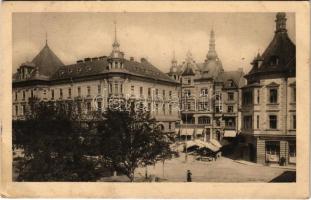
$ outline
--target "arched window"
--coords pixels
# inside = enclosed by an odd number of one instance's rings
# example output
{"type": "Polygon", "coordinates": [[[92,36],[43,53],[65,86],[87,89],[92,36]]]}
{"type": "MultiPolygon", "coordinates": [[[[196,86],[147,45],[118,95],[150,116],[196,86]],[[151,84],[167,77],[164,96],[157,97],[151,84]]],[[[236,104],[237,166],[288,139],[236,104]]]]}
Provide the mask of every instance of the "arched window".
{"type": "Polygon", "coordinates": [[[210,117],[204,116],[200,117],[198,119],[198,124],[210,124],[211,122],[210,117]]]}

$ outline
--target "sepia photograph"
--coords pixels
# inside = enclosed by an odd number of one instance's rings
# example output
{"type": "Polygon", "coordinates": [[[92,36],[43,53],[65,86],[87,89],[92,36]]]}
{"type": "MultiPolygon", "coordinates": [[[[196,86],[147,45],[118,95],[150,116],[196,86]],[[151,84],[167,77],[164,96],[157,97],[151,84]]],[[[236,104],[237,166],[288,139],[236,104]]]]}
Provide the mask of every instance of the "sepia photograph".
{"type": "Polygon", "coordinates": [[[253,182],[260,183],[283,182],[296,182],[296,37],[295,12],[223,12],[217,13],[205,12],[22,12],[12,13],[12,182],[207,182],[234,183],[253,182]]]}

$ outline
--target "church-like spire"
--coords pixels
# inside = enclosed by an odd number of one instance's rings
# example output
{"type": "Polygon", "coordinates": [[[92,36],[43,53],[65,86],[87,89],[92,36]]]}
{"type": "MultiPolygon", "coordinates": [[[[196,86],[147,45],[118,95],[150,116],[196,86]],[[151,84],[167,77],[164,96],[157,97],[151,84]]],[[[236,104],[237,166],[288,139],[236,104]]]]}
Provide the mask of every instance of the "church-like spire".
{"type": "Polygon", "coordinates": [[[119,45],[120,46],[117,40],[117,24],[115,20],[114,23],[114,42],[112,46],[113,46],[113,50],[116,51],[120,50],[119,49],[119,45]]]}
{"type": "Polygon", "coordinates": [[[48,35],[46,31],[45,36],[45,44],[48,45],[48,35]]]}
{"type": "Polygon", "coordinates": [[[212,28],[210,35],[209,45],[209,49],[207,57],[209,59],[215,59],[217,56],[216,50],[215,45],[216,47],[215,40],[215,34],[213,29],[212,28]]]}

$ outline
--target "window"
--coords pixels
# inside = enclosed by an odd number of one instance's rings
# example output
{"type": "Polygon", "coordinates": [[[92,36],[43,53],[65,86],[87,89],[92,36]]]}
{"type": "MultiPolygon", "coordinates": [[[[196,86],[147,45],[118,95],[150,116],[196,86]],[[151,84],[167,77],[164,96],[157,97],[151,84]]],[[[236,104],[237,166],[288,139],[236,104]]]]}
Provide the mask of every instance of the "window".
{"type": "Polygon", "coordinates": [[[156,89],[156,96],[158,96],[158,89],[156,89]]]}
{"type": "Polygon", "coordinates": [[[191,110],[191,103],[187,103],[186,106],[186,110],[191,110]]]}
{"type": "Polygon", "coordinates": [[[296,129],[296,115],[293,115],[292,118],[293,118],[292,121],[293,124],[292,125],[293,129],[296,129]]]}
{"type": "Polygon", "coordinates": [[[275,115],[269,115],[269,121],[270,129],[277,129],[277,116],[275,115]]]}
{"type": "Polygon", "coordinates": [[[189,84],[191,84],[191,79],[188,79],[187,82],[189,84]]]}
{"type": "Polygon", "coordinates": [[[25,115],[26,113],[26,106],[24,105],[22,105],[22,115],[25,115]]]}
{"type": "Polygon", "coordinates": [[[260,118],[259,117],[261,116],[257,115],[257,129],[259,129],[259,120],[260,118]]]}
{"type": "Polygon", "coordinates": [[[244,116],[243,120],[244,128],[245,129],[252,129],[252,116],[244,116]]]}
{"type": "Polygon", "coordinates": [[[101,85],[98,85],[98,94],[101,94],[101,85]]]}
{"type": "Polygon", "coordinates": [[[233,106],[228,106],[228,113],[233,113],[233,106]]]}
{"type": "Polygon", "coordinates": [[[162,107],[162,111],[165,116],[166,109],[165,108],[165,104],[163,104],[162,107]]]}
{"type": "Polygon", "coordinates": [[[185,98],[186,97],[190,97],[191,95],[191,91],[189,90],[185,90],[184,93],[185,98]]]}
{"type": "Polygon", "coordinates": [[[140,96],[143,96],[143,87],[140,87],[140,96]]]}
{"type": "Polygon", "coordinates": [[[26,97],[25,91],[22,92],[23,96],[23,100],[25,100],[25,95],[26,97]]]}
{"type": "Polygon", "coordinates": [[[231,80],[228,81],[228,86],[231,87],[233,87],[233,81],[231,80]]]}
{"type": "Polygon", "coordinates": [[[296,102],[296,87],[293,87],[292,90],[292,102],[296,102]]]}
{"type": "Polygon", "coordinates": [[[220,105],[216,105],[215,108],[215,112],[218,113],[222,112],[222,106],[220,105]]]}
{"type": "Polygon", "coordinates": [[[15,105],[15,113],[17,117],[18,115],[18,105],[15,105]]]}
{"type": "Polygon", "coordinates": [[[81,88],[79,87],[77,88],[78,94],[79,98],[81,95],[81,88]]]}
{"type": "Polygon", "coordinates": [[[151,97],[151,88],[148,88],[148,97],[151,97]]]}
{"type": "Polygon", "coordinates": [[[164,99],[166,94],[165,91],[165,90],[163,90],[162,95],[164,99]]]}
{"type": "Polygon", "coordinates": [[[68,91],[68,98],[71,98],[71,88],[69,88],[68,91]]]}
{"type": "Polygon", "coordinates": [[[158,114],[158,104],[154,105],[156,106],[156,110],[155,108],[156,111],[156,114],[158,114]]]}
{"type": "Polygon", "coordinates": [[[204,116],[203,117],[199,117],[198,120],[198,124],[210,124],[211,120],[210,122],[210,117],[204,116]]]}
{"type": "Polygon", "coordinates": [[[234,99],[234,93],[232,92],[228,92],[228,101],[233,101],[234,99]]]}
{"type": "Polygon", "coordinates": [[[16,91],[15,93],[15,98],[16,102],[18,98],[18,93],[16,91]]]}
{"type": "Polygon", "coordinates": [[[114,86],[115,87],[114,90],[114,94],[118,94],[119,93],[118,90],[119,90],[118,87],[118,83],[115,83],[114,86]]]}
{"type": "Polygon", "coordinates": [[[216,126],[220,126],[221,124],[220,119],[218,117],[216,120],[216,126]]]}
{"type": "Polygon", "coordinates": [[[276,141],[266,141],[266,153],[270,155],[274,155],[279,156],[280,150],[280,142],[276,141]]]}
{"type": "Polygon", "coordinates": [[[102,109],[102,102],[100,101],[97,102],[97,107],[98,111],[101,111],[102,109]]]}
{"type": "Polygon", "coordinates": [[[91,110],[91,102],[87,102],[87,111],[90,112],[91,110]]]}
{"type": "Polygon", "coordinates": [[[63,97],[63,90],[61,88],[59,89],[60,99],[64,98],[63,97]]]}
{"type": "Polygon", "coordinates": [[[82,110],[81,106],[81,102],[78,102],[77,105],[77,109],[79,114],[81,114],[82,110]]]}
{"type": "Polygon", "coordinates": [[[260,101],[260,90],[258,88],[257,93],[257,102],[259,105],[260,101]]]}
{"type": "Polygon", "coordinates": [[[54,99],[54,89],[52,89],[51,92],[51,98],[54,99]]]}
{"type": "Polygon", "coordinates": [[[173,129],[172,128],[172,124],[173,123],[169,122],[169,130],[173,129]]]}
{"type": "Polygon", "coordinates": [[[111,94],[113,89],[112,88],[112,83],[109,83],[109,93],[111,94]]]}
{"type": "Polygon", "coordinates": [[[242,104],[245,105],[251,105],[253,102],[253,96],[252,91],[243,91],[242,96],[242,104]]]}
{"type": "Polygon", "coordinates": [[[207,88],[203,88],[202,90],[201,88],[201,96],[207,96],[208,94],[208,89],[207,88]]]}
{"type": "Polygon", "coordinates": [[[274,104],[277,103],[277,89],[275,88],[273,88],[269,90],[270,98],[269,96],[270,103],[274,104]]]}
{"type": "Polygon", "coordinates": [[[219,101],[223,98],[222,97],[221,93],[217,92],[215,95],[216,100],[220,100],[219,101]]]}
{"type": "Polygon", "coordinates": [[[172,114],[172,105],[170,103],[169,108],[169,114],[172,114]]]}
{"type": "Polygon", "coordinates": [[[123,84],[121,82],[120,87],[120,92],[122,95],[123,91],[123,84]]]}
{"type": "Polygon", "coordinates": [[[132,84],[131,89],[131,95],[134,95],[134,86],[132,84]]]}
{"type": "Polygon", "coordinates": [[[232,128],[230,129],[235,128],[235,126],[234,119],[230,118],[226,120],[225,121],[225,126],[228,128],[232,128]]]}
{"type": "Polygon", "coordinates": [[[151,111],[151,103],[148,103],[148,111],[152,112],[151,111]]]}
{"type": "Polygon", "coordinates": [[[31,98],[35,97],[34,96],[33,90],[31,90],[31,98]]]}
{"type": "Polygon", "coordinates": [[[171,100],[172,96],[172,91],[169,91],[169,97],[171,100]]]}
{"type": "Polygon", "coordinates": [[[89,86],[87,86],[87,96],[90,96],[91,94],[91,87],[89,86]]]}

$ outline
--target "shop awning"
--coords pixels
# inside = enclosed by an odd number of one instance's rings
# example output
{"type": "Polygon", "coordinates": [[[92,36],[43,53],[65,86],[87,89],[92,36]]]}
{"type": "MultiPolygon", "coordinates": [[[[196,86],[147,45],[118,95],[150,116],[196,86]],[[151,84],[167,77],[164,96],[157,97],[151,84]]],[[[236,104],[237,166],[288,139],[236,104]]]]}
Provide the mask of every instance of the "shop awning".
{"type": "Polygon", "coordinates": [[[225,130],[224,135],[224,137],[236,137],[237,133],[235,130],[225,130]]]}
{"type": "Polygon", "coordinates": [[[223,147],[222,146],[219,141],[215,140],[216,139],[211,139],[210,142],[215,146],[219,148],[223,147]]]}
{"type": "Polygon", "coordinates": [[[192,128],[181,128],[180,131],[180,135],[193,135],[194,129],[192,128]]]}
{"type": "Polygon", "coordinates": [[[194,142],[201,148],[207,148],[214,152],[220,151],[219,150],[220,148],[214,145],[210,142],[205,142],[201,140],[195,140],[194,142]]]}
{"type": "Polygon", "coordinates": [[[203,135],[203,130],[205,129],[201,128],[197,128],[196,131],[196,135],[203,135]]]}

